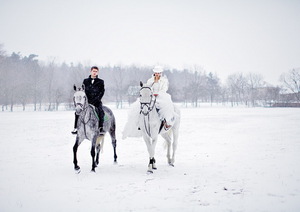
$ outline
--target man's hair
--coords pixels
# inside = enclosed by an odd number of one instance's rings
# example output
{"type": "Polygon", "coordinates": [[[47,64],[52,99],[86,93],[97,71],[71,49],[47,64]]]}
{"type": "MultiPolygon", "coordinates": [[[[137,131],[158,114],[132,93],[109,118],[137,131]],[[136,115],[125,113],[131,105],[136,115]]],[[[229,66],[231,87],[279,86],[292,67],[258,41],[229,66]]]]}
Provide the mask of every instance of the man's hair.
{"type": "Polygon", "coordinates": [[[99,71],[98,67],[96,66],[92,66],[91,68],[91,72],[94,68],[95,69],[99,71]]]}

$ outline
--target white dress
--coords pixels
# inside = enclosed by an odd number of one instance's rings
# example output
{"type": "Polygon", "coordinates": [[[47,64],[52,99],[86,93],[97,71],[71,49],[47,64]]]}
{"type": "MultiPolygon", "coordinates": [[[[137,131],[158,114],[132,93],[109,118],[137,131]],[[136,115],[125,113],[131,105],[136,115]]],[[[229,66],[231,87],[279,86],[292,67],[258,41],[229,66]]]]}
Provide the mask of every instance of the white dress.
{"type": "Polygon", "coordinates": [[[158,110],[159,108],[159,112],[160,119],[163,121],[165,119],[168,125],[173,125],[175,117],[174,114],[174,108],[173,103],[171,99],[171,95],[167,93],[169,83],[167,78],[162,76],[158,81],[159,82],[154,82],[154,77],[150,78],[147,82],[148,85],[151,86],[154,94],[158,94],[156,98],[156,106],[158,110]]]}

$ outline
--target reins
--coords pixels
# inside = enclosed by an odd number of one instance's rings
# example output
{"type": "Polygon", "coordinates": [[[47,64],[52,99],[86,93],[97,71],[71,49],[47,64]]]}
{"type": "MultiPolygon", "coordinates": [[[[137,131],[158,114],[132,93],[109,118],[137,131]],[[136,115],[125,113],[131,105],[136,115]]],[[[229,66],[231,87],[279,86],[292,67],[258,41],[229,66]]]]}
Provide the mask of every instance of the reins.
{"type": "MultiPolygon", "coordinates": [[[[144,116],[144,124],[146,132],[147,133],[150,138],[151,136],[150,126],[149,122],[150,118],[150,114],[149,113],[154,109],[156,101],[156,95],[153,102],[153,97],[151,93],[151,98],[149,102],[140,102],[141,105],[140,110],[140,114],[143,114],[144,116]],[[144,107],[147,107],[147,111],[145,113],[143,110],[144,107]],[[148,127],[147,125],[146,120],[146,116],[148,119],[148,127]]],[[[149,87],[143,87],[139,90],[146,89],[150,89],[151,91],[153,90],[149,87]]]]}
{"type": "Polygon", "coordinates": [[[87,114],[88,107],[92,107],[91,106],[87,104],[87,98],[85,98],[84,104],[78,103],[75,102],[75,100],[74,98],[75,108],[78,104],[81,108],[82,106],[82,111],[80,113],[79,118],[82,123],[83,123],[84,129],[84,133],[86,138],[88,139],[86,131],[86,125],[91,119],[91,112],[88,114],[90,114],[88,119],[85,123],[86,112],[87,114]]]}

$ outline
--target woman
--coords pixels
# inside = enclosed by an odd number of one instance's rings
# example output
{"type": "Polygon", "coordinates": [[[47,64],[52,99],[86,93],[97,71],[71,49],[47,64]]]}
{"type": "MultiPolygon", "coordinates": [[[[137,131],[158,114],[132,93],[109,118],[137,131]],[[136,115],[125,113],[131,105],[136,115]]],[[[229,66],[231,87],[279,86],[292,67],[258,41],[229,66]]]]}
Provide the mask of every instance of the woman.
{"type": "Polygon", "coordinates": [[[154,74],[153,75],[147,82],[148,85],[152,88],[154,96],[156,96],[156,108],[159,109],[158,114],[159,112],[160,119],[165,122],[165,124],[164,122],[166,128],[170,128],[172,125],[174,121],[174,107],[172,102],[171,97],[167,92],[169,84],[168,79],[162,75],[163,69],[161,66],[156,66],[153,70],[154,74]]]}
{"type": "MultiPolygon", "coordinates": [[[[172,102],[171,97],[167,92],[169,84],[168,79],[162,75],[163,69],[161,66],[157,66],[153,69],[154,75],[147,81],[147,85],[151,87],[154,95],[156,98],[156,106],[160,119],[164,122],[164,126],[166,130],[170,128],[173,124],[175,120],[175,116],[174,107],[172,102]]],[[[132,104],[131,108],[128,114],[128,119],[125,125],[123,133],[123,139],[130,137],[137,137],[141,136],[141,132],[139,128],[140,103],[138,99],[136,102],[132,104]]]]}

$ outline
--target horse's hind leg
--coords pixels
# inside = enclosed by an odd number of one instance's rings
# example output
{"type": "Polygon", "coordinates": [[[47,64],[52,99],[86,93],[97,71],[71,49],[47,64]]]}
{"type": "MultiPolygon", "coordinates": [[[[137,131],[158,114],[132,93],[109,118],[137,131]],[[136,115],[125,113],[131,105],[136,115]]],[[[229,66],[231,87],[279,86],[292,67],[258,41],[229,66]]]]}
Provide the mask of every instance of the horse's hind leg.
{"type": "Polygon", "coordinates": [[[178,128],[174,128],[173,133],[173,142],[172,146],[173,152],[172,154],[171,165],[174,166],[175,158],[175,153],[177,149],[178,139],[178,128]]]}
{"type": "Polygon", "coordinates": [[[78,171],[80,170],[80,166],[79,168],[77,158],[77,153],[78,147],[80,143],[79,144],[79,139],[77,135],[75,143],[73,147],[73,158],[74,168],[77,172],[78,171]]]}
{"type": "Polygon", "coordinates": [[[166,133],[161,136],[165,139],[165,140],[167,147],[167,153],[166,157],[167,155],[167,160],[168,164],[173,166],[174,161],[172,161],[171,154],[171,138],[169,133],[166,133]]]}
{"type": "Polygon", "coordinates": [[[112,144],[114,152],[114,162],[117,163],[117,156],[116,152],[117,142],[115,132],[116,128],[115,124],[112,124],[112,125],[109,132],[112,140],[112,144]]]}

